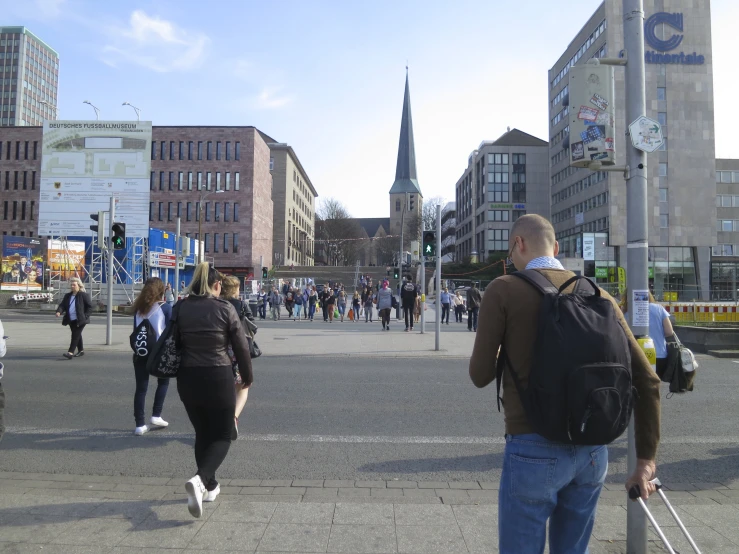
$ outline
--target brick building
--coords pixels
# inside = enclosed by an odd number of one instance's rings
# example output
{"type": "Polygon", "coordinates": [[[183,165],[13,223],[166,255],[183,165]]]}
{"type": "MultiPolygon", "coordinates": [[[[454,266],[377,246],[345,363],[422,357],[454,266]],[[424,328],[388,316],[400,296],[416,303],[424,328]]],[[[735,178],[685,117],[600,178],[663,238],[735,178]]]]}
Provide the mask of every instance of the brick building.
{"type": "MultiPolygon", "coordinates": [[[[270,143],[276,142],[253,127],[153,127],[151,173],[150,226],[175,232],[177,216],[181,217],[181,234],[198,239],[199,213],[201,198],[203,202],[202,229],[205,259],[214,261],[221,270],[245,276],[254,271],[262,255],[267,262],[272,259],[273,223],[272,178],[270,171],[270,143]]],[[[0,141],[0,230],[3,235],[36,236],[41,162],[42,127],[14,127],[4,129],[0,141]]]]}

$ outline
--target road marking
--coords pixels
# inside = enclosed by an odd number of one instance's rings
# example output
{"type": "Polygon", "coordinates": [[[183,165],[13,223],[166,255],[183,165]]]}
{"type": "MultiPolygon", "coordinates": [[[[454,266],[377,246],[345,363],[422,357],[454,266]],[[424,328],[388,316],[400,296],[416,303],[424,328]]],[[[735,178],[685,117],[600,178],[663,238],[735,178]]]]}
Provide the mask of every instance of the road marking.
{"type": "MultiPolygon", "coordinates": [[[[404,436],[321,435],[252,434],[246,434],[239,437],[238,441],[265,442],[368,444],[404,444],[435,445],[505,445],[505,437],[404,436]]],[[[108,431],[85,429],[57,429],[24,427],[8,428],[7,435],[45,437],[41,440],[53,441],[66,438],[96,438],[109,439],[134,438],[133,433],[128,431],[108,431]]],[[[671,445],[692,444],[739,444],[739,436],[694,436],[692,437],[664,437],[659,443],[671,445]]],[[[179,439],[194,439],[193,433],[177,433],[166,430],[154,430],[147,433],[146,437],[170,440],[179,439]]],[[[618,445],[627,441],[624,437],[611,444],[618,445]]]]}

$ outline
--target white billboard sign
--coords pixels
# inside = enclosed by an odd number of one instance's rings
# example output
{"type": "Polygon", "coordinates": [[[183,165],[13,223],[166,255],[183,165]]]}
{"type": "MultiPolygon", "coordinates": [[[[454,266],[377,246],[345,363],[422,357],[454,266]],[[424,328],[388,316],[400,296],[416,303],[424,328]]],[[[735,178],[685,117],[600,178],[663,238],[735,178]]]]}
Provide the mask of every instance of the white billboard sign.
{"type": "Polygon", "coordinates": [[[149,263],[151,267],[170,268],[175,268],[176,264],[176,258],[175,254],[171,254],[160,252],[149,252],[150,258],[149,263]]]}
{"type": "Polygon", "coordinates": [[[132,237],[149,237],[149,208],[152,126],[151,122],[113,121],[44,121],[38,224],[38,234],[54,236],[92,236],[90,214],[108,210],[111,196],[116,198],[115,221],[126,223],[126,235],[132,237]]]}
{"type": "Polygon", "coordinates": [[[595,260],[595,236],[592,234],[583,234],[583,259],[586,260],[591,261],[595,260]]]}

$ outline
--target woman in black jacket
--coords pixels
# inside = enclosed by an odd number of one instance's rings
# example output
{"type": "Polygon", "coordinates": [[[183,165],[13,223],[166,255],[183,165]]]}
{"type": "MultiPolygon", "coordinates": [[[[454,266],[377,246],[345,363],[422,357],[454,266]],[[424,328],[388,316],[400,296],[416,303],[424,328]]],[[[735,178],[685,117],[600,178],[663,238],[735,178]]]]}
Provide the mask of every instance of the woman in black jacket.
{"type": "Polygon", "coordinates": [[[83,329],[90,320],[90,315],[92,308],[92,302],[90,296],[86,293],[85,288],[81,280],[76,277],[72,277],[69,281],[71,292],[67,293],[58,307],[56,313],[56,317],[63,316],[62,325],[70,327],[71,335],[71,340],[68,352],[64,354],[65,358],[70,359],[84,355],[82,335],[83,329]]]}

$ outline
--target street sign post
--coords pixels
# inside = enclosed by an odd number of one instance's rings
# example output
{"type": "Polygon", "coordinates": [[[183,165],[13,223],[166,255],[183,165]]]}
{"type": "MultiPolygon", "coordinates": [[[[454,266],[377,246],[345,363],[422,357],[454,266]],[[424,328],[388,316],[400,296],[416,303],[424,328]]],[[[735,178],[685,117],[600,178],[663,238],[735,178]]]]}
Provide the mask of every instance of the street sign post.
{"type": "Polygon", "coordinates": [[[645,116],[641,116],[629,125],[629,132],[632,144],[635,148],[644,152],[651,153],[659,149],[664,142],[661,126],[658,122],[645,116]]]}

